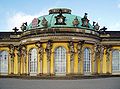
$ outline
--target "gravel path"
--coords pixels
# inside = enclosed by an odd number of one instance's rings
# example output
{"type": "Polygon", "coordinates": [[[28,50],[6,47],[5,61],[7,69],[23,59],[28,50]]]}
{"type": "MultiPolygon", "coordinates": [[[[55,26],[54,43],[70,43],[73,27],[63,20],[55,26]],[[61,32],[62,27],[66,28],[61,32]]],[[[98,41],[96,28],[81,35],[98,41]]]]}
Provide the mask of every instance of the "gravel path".
{"type": "Polygon", "coordinates": [[[107,78],[93,79],[89,79],[73,80],[32,80],[22,79],[6,78],[1,78],[0,81],[0,89],[120,89],[120,77],[115,77],[117,78],[107,78]]]}

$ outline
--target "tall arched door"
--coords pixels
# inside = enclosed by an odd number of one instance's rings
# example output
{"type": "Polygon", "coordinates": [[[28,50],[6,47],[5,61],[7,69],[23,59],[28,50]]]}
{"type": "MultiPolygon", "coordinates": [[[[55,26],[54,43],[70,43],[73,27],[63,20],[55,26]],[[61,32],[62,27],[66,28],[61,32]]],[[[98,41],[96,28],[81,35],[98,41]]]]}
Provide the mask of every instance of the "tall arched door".
{"type": "Polygon", "coordinates": [[[7,74],[8,74],[8,52],[6,51],[0,51],[0,73],[4,75],[7,74]]]}
{"type": "Polygon", "coordinates": [[[91,50],[89,48],[85,48],[84,51],[84,67],[83,71],[84,69],[84,74],[90,74],[91,72],[91,50]]]}
{"type": "Polygon", "coordinates": [[[36,76],[37,72],[37,50],[34,48],[30,50],[29,57],[29,72],[31,76],[36,76]]]}
{"type": "Polygon", "coordinates": [[[118,50],[114,50],[112,53],[112,72],[115,73],[120,73],[120,51],[118,50]]]}
{"type": "Polygon", "coordinates": [[[55,74],[58,75],[65,75],[66,73],[66,49],[63,47],[59,47],[55,49],[54,62],[55,60],[55,69],[54,67],[55,71],[55,74]]]}

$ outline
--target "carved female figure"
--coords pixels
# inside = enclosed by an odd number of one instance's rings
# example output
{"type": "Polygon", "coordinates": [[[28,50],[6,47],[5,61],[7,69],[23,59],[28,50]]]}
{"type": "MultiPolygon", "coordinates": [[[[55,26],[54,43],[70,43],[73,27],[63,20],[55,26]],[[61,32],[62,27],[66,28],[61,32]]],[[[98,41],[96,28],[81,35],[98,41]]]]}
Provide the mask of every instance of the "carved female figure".
{"type": "Polygon", "coordinates": [[[68,46],[70,53],[70,60],[73,61],[74,60],[74,56],[75,50],[74,49],[74,45],[72,41],[70,41],[68,45],[68,46]]]}
{"type": "Polygon", "coordinates": [[[44,59],[43,58],[44,48],[43,49],[41,42],[40,44],[39,51],[40,57],[40,61],[44,59]]]}
{"type": "Polygon", "coordinates": [[[78,57],[78,63],[81,59],[82,49],[82,43],[79,41],[77,45],[77,49],[78,57]]]}
{"type": "MultiPolygon", "coordinates": [[[[12,59],[13,57],[14,59],[15,53],[14,52],[15,48],[14,45],[10,44],[12,45],[9,45],[9,53],[12,59]]],[[[13,61],[15,60],[10,60],[13,61]]]]}
{"type": "Polygon", "coordinates": [[[47,60],[50,61],[51,57],[51,52],[52,46],[51,41],[48,41],[45,51],[47,52],[47,60]]]}

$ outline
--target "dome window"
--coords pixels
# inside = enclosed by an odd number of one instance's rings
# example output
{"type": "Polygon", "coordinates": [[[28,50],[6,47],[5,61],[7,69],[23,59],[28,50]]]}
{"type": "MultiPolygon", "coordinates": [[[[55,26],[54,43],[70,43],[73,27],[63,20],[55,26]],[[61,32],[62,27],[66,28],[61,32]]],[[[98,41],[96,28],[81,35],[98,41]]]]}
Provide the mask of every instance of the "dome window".
{"type": "Polygon", "coordinates": [[[66,25],[65,20],[66,16],[65,18],[62,14],[62,10],[60,8],[59,13],[59,15],[55,16],[56,20],[55,26],[56,25],[66,25]]]}

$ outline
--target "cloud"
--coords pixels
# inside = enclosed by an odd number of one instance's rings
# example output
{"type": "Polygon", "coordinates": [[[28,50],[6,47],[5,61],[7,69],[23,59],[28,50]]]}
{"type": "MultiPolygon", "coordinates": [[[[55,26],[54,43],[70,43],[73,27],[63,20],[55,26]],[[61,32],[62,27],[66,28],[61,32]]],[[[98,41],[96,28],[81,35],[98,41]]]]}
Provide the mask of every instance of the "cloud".
{"type": "Polygon", "coordinates": [[[12,31],[13,28],[16,27],[20,29],[21,26],[23,22],[27,22],[28,24],[29,25],[32,21],[33,19],[46,14],[48,13],[46,9],[46,11],[42,11],[39,13],[32,15],[21,12],[17,12],[15,13],[11,16],[12,15],[8,16],[7,22],[7,26],[10,31],[12,31]]]}
{"type": "Polygon", "coordinates": [[[120,2],[118,5],[118,8],[120,8],[120,2]]]}

